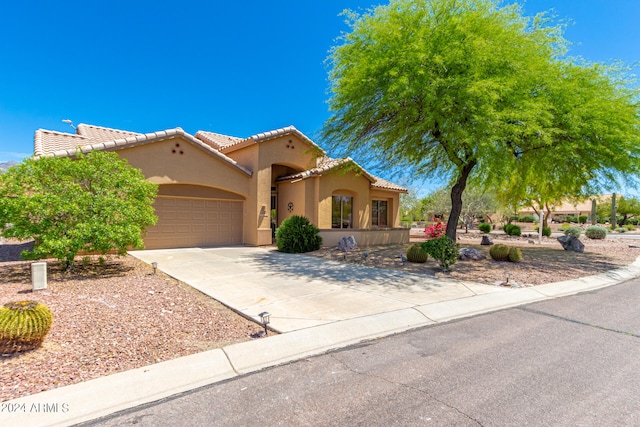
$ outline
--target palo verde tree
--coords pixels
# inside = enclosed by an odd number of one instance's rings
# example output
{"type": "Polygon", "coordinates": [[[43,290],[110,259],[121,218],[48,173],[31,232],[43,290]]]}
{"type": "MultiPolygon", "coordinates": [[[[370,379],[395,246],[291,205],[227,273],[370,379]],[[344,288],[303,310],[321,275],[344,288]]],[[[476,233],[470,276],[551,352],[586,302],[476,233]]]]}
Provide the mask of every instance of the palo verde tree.
{"type": "MultiPolygon", "coordinates": [[[[610,148],[624,139],[637,124],[637,103],[635,118],[615,119],[611,130],[601,136],[587,126],[576,126],[571,109],[580,99],[570,93],[578,81],[606,81],[605,92],[616,91],[600,98],[604,104],[613,98],[629,107],[624,111],[633,111],[633,99],[607,74],[610,70],[581,66],[562,59],[566,46],[561,27],[552,25],[545,15],[526,18],[517,4],[500,7],[496,0],[391,0],[390,5],[378,7],[364,14],[346,13],[352,30],[341,38],[341,44],[333,48],[329,57],[331,89],[329,104],[332,115],[325,125],[324,136],[334,148],[357,153],[367,161],[383,167],[408,166],[416,173],[451,179],[451,207],[446,234],[454,240],[463,202],[462,195],[470,179],[480,186],[504,184],[514,172],[548,174],[555,170],[549,159],[561,160],[586,139],[594,146],[610,148]],[[617,133],[613,141],[608,138],[617,133]]],[[[575,169],[581,172],[578,179],[589,178],[598,171],[616,173],[616,165],[598,155],[591,164],[577,163],[556,171],[559,176],[575,169]]],[[[622,167],[626,173],[635,168],[637,150],[625,142],[611,151],[617,153],[631,151],[629,164],[622,167]]],[[[590,99],[579,119],[595,114],[595,90],[582,92],[590,99]]]]}
{"type": "Polygon", "coordinates": [[[25,258],[36,259],[51,257],[59,259],[65,268],[72,267],[76,254],[81,251],[103,253],[114,251],[123,255],[129,247],[143,247],[142,237],[146,226],[154,225],[157,219],[152,206],[157,192],[157,185],[146,181],[140,170],[134,168],[112,152],[93,151],[86,155],[79,153],[75,158],[43,157],[29,159],[0,175],[0,221],[2,236],[35,241],[31,252],[22,253],[25,258]]]}

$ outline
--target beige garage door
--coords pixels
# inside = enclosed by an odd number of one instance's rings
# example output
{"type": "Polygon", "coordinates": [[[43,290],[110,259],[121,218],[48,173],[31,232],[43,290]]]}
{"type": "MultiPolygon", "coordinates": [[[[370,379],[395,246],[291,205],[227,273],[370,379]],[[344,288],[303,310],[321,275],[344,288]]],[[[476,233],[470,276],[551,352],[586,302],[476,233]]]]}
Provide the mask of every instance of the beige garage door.
{"type": "Polygon", "coordinates": [[[144,241],[147,249],[233,245],[242,243],[242,202],[235,201],[167,197],[158,197],[154,205],[158,221],[156,225],[147,229],[147,233],[144,241]]]}

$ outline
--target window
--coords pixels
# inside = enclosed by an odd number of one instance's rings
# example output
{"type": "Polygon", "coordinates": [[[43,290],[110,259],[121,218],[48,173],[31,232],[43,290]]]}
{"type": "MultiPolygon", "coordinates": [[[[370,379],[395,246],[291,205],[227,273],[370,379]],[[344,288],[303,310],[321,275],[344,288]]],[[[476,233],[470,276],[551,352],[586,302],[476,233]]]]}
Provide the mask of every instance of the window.
{"type": "Polygon", "coordinates": [[[388,205],[388,201],[384,200],[372,200],[372,226],[386,227],[388,223],[387,219],[388,205]]]}
{"type": "Polygon", "coordinates": [[[353,228],[353,197],[347,196],[332,196],[332,229],[353,228]]]}

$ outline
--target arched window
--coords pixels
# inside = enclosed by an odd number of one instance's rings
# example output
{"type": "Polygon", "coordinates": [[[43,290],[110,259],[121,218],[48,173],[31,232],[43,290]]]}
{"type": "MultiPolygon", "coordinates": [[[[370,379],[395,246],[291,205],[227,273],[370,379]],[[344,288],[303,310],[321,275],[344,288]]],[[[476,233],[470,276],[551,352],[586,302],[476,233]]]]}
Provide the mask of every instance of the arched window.
{"type": "Polygon", "coordinates": [[[335,195],[332,198],[332,228],[334,229],[353,228],[353,196],[335,195]]]}

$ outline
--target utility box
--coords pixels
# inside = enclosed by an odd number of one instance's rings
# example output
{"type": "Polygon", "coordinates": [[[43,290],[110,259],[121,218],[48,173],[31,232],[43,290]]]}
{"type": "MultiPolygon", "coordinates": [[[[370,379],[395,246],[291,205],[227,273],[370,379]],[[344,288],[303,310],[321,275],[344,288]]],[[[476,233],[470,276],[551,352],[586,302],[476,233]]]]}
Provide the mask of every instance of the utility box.
{"type": "Polygon", "coordinates": [[[32,262],[31,267],[33,290],[39,290],[46,289],[47,285],[47,262],[38,262],[33,264],[32,262]]]}

